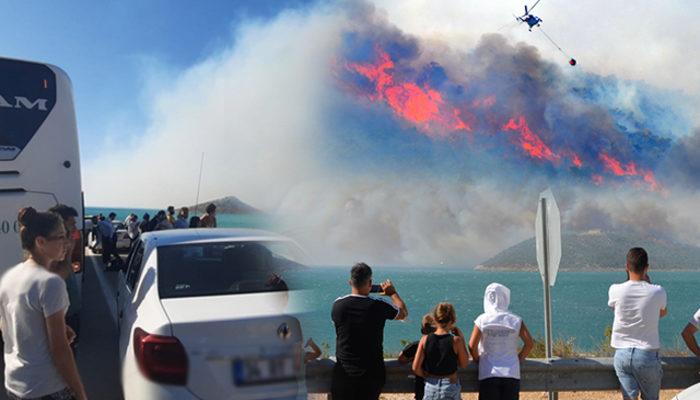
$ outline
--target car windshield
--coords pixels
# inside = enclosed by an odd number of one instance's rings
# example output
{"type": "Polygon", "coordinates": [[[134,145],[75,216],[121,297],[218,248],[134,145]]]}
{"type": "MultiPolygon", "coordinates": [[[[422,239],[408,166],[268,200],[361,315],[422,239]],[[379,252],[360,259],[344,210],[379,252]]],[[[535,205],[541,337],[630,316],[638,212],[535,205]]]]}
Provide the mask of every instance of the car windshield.
{"type": "Polygon", "coordinates": [[[301,250],[291,242],[261,242],[216,242],[163,246],[157,249],[158,265],[158,287],[160,298],[188,297],[281,291],[290,289],[284,274],[303,268],[301,250]]]}

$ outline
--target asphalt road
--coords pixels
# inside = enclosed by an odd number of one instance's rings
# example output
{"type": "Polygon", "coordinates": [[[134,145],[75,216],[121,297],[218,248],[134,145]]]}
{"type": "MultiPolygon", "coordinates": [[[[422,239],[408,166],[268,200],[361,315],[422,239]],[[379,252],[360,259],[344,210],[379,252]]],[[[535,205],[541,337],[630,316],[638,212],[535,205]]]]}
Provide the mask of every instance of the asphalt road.
{"type": "MultiPolygon", "coordinates": [[[[109,400],[119,400],[123,399],[120,383],[118,361],[118,334],[116,324],[116,285],[119,272],[105,272],[99,256],[86,256],[85,276],[82,285],[82,299],[80,339],[76,351],[76,359],[81,377],[90,399],[109,400]]],[[[4,385],[4,375],[0,374],[3,385],[0,391],[0,400],[6,400],[4,385]]],[[[4,371],[4,364],[0,359],[0,363],[4,371]]]]}

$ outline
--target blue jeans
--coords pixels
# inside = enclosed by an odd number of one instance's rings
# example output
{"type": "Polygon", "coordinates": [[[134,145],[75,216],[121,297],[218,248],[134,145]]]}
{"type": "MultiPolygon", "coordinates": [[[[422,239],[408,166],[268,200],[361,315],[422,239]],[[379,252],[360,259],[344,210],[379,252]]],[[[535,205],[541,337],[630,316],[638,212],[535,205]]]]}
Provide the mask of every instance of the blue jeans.
{"type": "Polygon", "coordinates": [[[614,367],[621,385],[621,389],[625,398],[635,399],[640,393],[643,400],[658,400],[663,372],[660,359],[657,351],[649,350],[643,350],[635,348],[616,349],[614,360],[614,367]]]}
{"type": "Polygon", "coordinates": [[[425,378],[425,387],[423,400],[460,400],[461,396],[461,386],[459,382],[455,383],[451,383],[449,378],[425,378]]]}

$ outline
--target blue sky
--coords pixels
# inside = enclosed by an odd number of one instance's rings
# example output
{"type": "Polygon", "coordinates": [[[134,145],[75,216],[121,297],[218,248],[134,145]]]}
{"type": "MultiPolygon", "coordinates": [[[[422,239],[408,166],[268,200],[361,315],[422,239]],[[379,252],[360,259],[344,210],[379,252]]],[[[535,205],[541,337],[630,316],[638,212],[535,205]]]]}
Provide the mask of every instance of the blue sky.
{"type": "Polygon", "coordinates": [[[316,0],[273,0],[205,1],[199,2],[156,0],[132,1],[82,1],[2,1],[0,19],[0,56],[51,63],[67,71],[73,82],[83,163],[99,155],[98,147],[105,144],[103,136],[106,131],[114,132],[123,129],[126,135],[135,135],[146,126],[148,108],[144,107],[143,94],[151,70],[178,72],[233,44],[235,28],[241,21],[272,18],[284,9],[305,7],[316,0]]]}

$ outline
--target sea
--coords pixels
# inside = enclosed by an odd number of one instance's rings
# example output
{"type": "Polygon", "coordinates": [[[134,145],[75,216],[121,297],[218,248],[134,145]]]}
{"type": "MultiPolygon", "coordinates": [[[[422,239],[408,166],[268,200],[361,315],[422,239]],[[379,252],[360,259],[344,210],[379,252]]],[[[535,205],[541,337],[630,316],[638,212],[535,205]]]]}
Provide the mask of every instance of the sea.
{"type": "MultiPolygon", "coordinates": [[[[420,318],[439,302],[446,301],[454,305],[457,312],[457,324],[468,336],[473,327],[473,321],[483,310],[483,293],[487,285],[493,282],[504,284],[511,289],[511,311],[521,316],[535,338],[543,338],[544,324],[543,287],[539,272],[506,272],[482,271],[464,267],[424,266],[392,266],[372,265],[375,283],[390,278],[409,309],[409,318],[405,321],[388,321],[384,331],[384,351],[390,354],[397,354],[406,343],[420,338],[420,318]]],[[[605,339],[605,330],[613,323],[613,312],[607,305],[608,288],[611,284],[622,282],[627,278],[622,265],[617,272],[578,272],[560,271],[552,291],[553,337],[572,342],[580,352],[594,352],[605,339]]],[[[349,293],[349,265],[343,266],[311,266],[290,276],[289,281],[303,288],[304,295],[297,298],[303,311],[299,316],[305,337],[310,337],[330,354],[334,354],[335,334],[330,314],[332,304],[335,299],[349,293]]],[[[654,283],[662,285],[667,290],[669,314],[660,321],[662,350],[677,351],[686,348],[679,334],[700,305],[700,271],[653,271],[653,263],[650,276],[654,283]]],[[[257,215],[236,215],[218,214],[217,219],[220,227],[245,227],[270,229],[272,224],[268,217],[257,215]]],[[[152,215],[158,210],[87,207],[86,214],[117,212],[118,219],[124,219],[132,211],[141,217],[145,211],[152,215]]]]}

